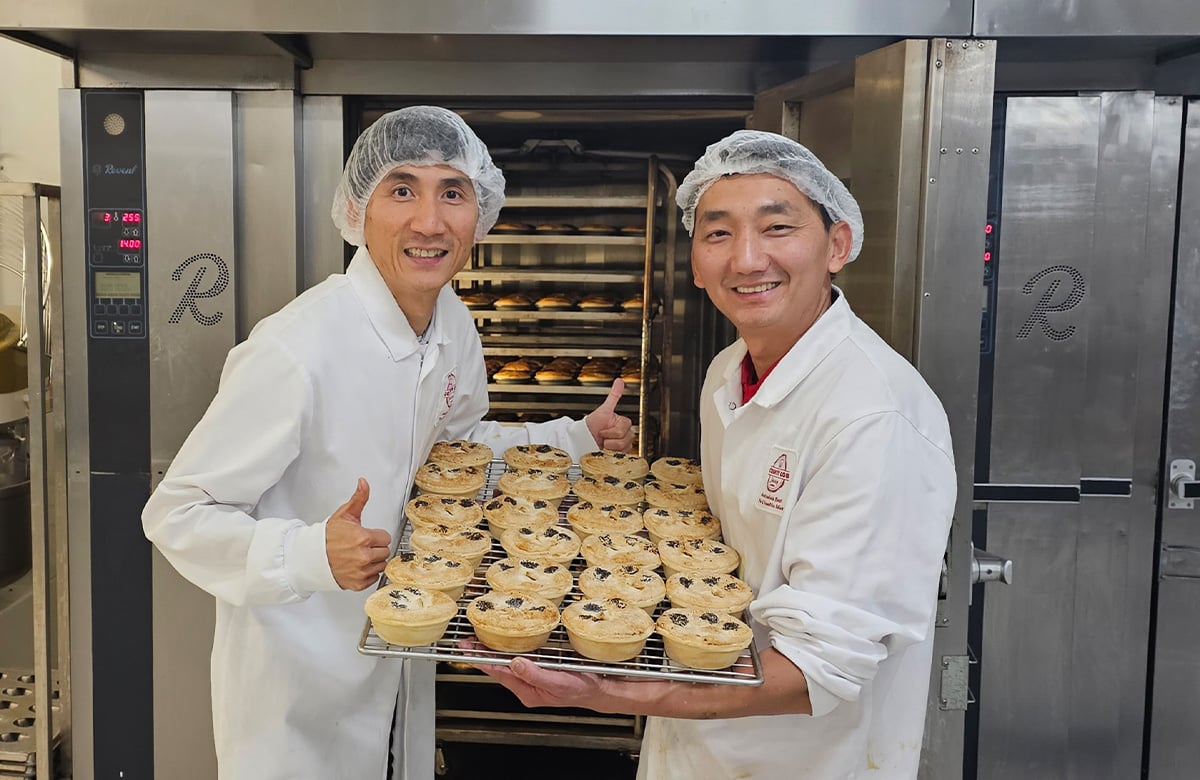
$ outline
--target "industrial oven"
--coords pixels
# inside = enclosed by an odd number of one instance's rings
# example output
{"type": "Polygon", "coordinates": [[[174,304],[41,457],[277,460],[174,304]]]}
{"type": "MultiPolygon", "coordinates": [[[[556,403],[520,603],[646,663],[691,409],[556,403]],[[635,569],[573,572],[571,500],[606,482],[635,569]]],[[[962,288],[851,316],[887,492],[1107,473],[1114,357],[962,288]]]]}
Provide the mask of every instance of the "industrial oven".
{"type": "MultiPolygon", "coordinates": [[[[754,4],[773,20],[756,26],[736,3],[704,18],[653,1],[619,21],[615,8],[566,19],[517,11],[518,1],[457,17],[419,11],[394,30],[372,0],[350,4],[335,21],[316,3],[295,3],[288,23],[265,35],[234,6],[184,33],[158,7],[132,17],[118,0],[107,0],[110,33],[78,15],[41,21],[33,9],[0,12],[0,30],[78,58],[79,88],[61,93],[62,225],[59,365],[65,403],[52,405],[39,430],[62,436],[64,509],[47,575],[34,582],[47,623],[61,627],[59,648],[40,642],[63,693],[60,762],[77,776],[214,777],[208,685],[212,599],[182,580],[141,536],[139,509],[213,394],[224,355],[260,319],[329,274],[342,271],[348,255],[327,214],[346,151],[364,127],[389,108],[430,101],[458,110],[492,148],[513,185],[503,220],[519,227],[487,238],[455,285],[461,295],[529,294],[533,308],[476,310],[488,358],[602,357],[637,367],[640,385],[625,400],[646,453],[693,454],[697,445],[695,399],[708,358],[735,336],[691,284],[687,243],[671,204],[674,185],[707,144],[744,125],[787,133],[811,147],[857,194],[869,229],[862,258],[837,279],[860,315],[915,364],[944,402],[954,439],[960,487],[943,579],[922,766],[923,778],[1188,777],[1197,756],[1183,725],[1200,722],[1194,657],[1195,550],[1197,331],[1192,298],[1200,287],[1200,104],[1200,83],[1180,74],[1196,25],[1167,3],[1141,10],[1137,40],[1032,45],[1027,34],[1070,35],[1051,12],[1026,3],[953,0],[898,9],[869,0],[800,21],[787,3],[754,4]],[[615,305],[599,314],[536,307],[536,298],[561,291],[607,295],[615,305]],[[1131,72],[1126,62],[1149,56],[1154,68],[1131,72]],[[1084,74],[1071,64],[1082,55],[1096,60],[1084,74]],[[1009,585],[984,591],[975,584],[998,578],[1009,585]],[[641,311],[619,307],[641,293],[641,311]]],[[[438,670],[439,739],[638,751],[639,720],[578,712],[529,712],[481,676],[447,665],[438,670]]],[[[585,411],[603,396],[590,387],[491,382],[496,417],[585,411]]],[[[1101,14],[1091,35],[1124,17],[1101,14]]]]}

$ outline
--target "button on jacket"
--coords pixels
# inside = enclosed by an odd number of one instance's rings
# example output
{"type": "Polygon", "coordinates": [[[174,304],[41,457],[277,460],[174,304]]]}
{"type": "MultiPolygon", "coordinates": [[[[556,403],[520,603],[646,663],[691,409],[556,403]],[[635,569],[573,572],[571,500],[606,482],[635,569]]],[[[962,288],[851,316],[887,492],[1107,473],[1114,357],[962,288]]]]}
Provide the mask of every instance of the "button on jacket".
{"type": "Polygon", "coordinates": [[[727,542],[742,552],[741,574],[758,594],[751,606],[757,648],[774,647],[806,674],[814,714],[707,720],[649,719],[638,777],[705,779],[760,778],[907,780],[917,777],[932,656],[932,634],[940,572],[957,490],[948,425],[942,406],[914,368],[855,316],[841,294],[783,358],[748,403],[742,404],[740,367],[748,348],[741,339],[720,353],[709,367],[701,397],[701,458],[709,504],[720,518],[727,542]]]}
{"type": "Polygon", "coordinates": [[[216,397],[183,446],[143,512],[144,533],[182,575],[216,598],[216,625],[211,664],[215,738],[221,779],[351,779],[384,778],[393,710],[399,693],[403,716],[395,747],[408,777],[433,777],[432,665],[361,656],[355,649],[366,618],[362,607],[370,592],[341,591],[334,580],[325,552],[325,520],[351,496],[360,475],[370,482],[370,498],[362,514],[363,526],[388,531],[395,543],[402,511],[414,475],[436,440],[467,438],[485,442],[499,454],[508,446],[536,441],[565,448],[575,457],[596,448],[584,422],[564,419],[517,429],[479,420],[488,408],[484,360],[472,319],[449,286],[440,292],[426,345],[420,344],[365,249],[359,249],[345,275],[333,275],[263,321],[228,356],[216,397]]]}

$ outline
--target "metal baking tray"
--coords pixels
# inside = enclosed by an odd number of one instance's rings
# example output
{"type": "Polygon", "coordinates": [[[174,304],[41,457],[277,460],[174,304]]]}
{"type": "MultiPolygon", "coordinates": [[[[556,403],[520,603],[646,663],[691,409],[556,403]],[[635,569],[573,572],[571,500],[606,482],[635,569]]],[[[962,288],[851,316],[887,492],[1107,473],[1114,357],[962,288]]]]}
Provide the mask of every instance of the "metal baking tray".
{"type": "MultiPolygon", "coordinates": [[[[415,647],[402,647],[389,644],[375,633],[367,618],[358,645],[359,652],[365,655],[487,665],[505,665],[518,655],[535,661],[544,668],[628,677],[753,686],[762,685],[763,679],[758,653],[753,643],[732,666],[719,670],[699,670],[673,663],[666,655],[661,637],[653,632],[638,657],[622,662],[600,662],[580,656],[570,645],[565,629],[561,624],[555,628],[546,644],[536,651],[518,654],[495,651],[478,645],[469,649],[460,646],[461,641],[474,639],[474,630],[465,615],[465,607],[474,598],[490,590],[483,575],[493,562],[508,557],[497,540],[476,571],[459,602],[459,609],[442,638],[433,644],[415,647]]],[[[501,459],[488,464],[486,484],[477,498],[481,501],[490,500],[496,493],[495,484],[507,466],[501,459]]],[[[560,524],[566,525],[566,512],[578,499],[572,492],[560,505],[560,524]]],[[[580,555],[569,566],[576,581],[587,564],[580,555]]],[[[407,549],[410,528],[404,518],[399,549],[407,549]]],[[[562,609],[574,600],[583,598],[576,585],[563,600],[562,609]]],[[[576,464],[567,473],[573,483],[582,474],[576,464]]],[[[670,605],[665,599],[655,610],[654,619],[670,605]]],[[[385,578],[381,578],[380,588],[386,586],[385,578]]]]}

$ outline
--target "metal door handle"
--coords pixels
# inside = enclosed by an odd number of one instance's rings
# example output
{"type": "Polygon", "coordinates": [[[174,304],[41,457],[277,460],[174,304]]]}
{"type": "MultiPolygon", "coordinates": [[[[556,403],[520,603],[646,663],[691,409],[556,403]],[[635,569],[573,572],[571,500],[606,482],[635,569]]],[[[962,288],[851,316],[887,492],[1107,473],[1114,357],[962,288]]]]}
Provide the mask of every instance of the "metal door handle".
{"type": "Polygon", "coordinates": [[[972,557],[971,580],[972,584],[994,582],[1000,582],[1006,584],[1011,584],[1013,579],[1013,565],[1012,561],[986,551],[973,548],[972,557]]]}
{"type": "Polygon", "coordinates": [[[1194,461],[1189,459],[1175,459],[1169,463],[1169,489],[1168,508],[1193,508],[1195,499],[1200,498],[1200,481],[1196,480],[1196,465],[1194,461]]]}

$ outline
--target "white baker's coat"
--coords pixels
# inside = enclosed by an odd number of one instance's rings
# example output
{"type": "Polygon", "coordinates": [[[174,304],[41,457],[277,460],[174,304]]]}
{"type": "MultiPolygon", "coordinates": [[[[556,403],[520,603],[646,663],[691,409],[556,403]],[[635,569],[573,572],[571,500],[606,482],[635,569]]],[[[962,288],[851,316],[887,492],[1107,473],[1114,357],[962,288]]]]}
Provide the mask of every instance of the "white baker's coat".
{"type": "Polygon", "coordinates": [[[487,442],[496,450],[533,441],[563,447],[576,458],[596,446],[583,421],[561,420],[520,428],[479,421],[489,406],[483,355],[472,318],[449,286],[440,292],[425,354],[365,249],[359,249],[345,275],[333,275],[263,321],[228,356],[216,397],[181,449],[142,513],[145,534],[182,575],[216,597],[216,625],[211,664],[215,739],[221,780],[365,780],[385,777],[389,733],[398,693],[404,723],[397,729],[398,777],[433,778],[433,675],[430,663],[366,657],[355,650],[365,619],[363,605],[370,592],[341,591],[333,579],[325,552],[325,520],[352,495],[358,476],[367,478],[372,492],[361,518],[365,527],[384,529],[396,539],[400,515],[415,473],[436,440],[466,438],[487,442]]]}
{"type": "Polygon", "coordinates": [[[638,778],[804,780],[909,780],[917,776],[932,654],[932,628],[941,566],[954,506],[956,483],[948,425],[940,403],[913,367],[855,316],[842,294],[772,371],[749,403],[741,405],[740,366],[748,348],[741,339],[721,352],[709,367],[701,398],[701,458],[709,504],[721,520],[726,540],[743,554],[741,573],[758,594],[751,606],[757,647],[774,646],[806,674],[814,714],[715,720],[648,719],[638,778]]]}

